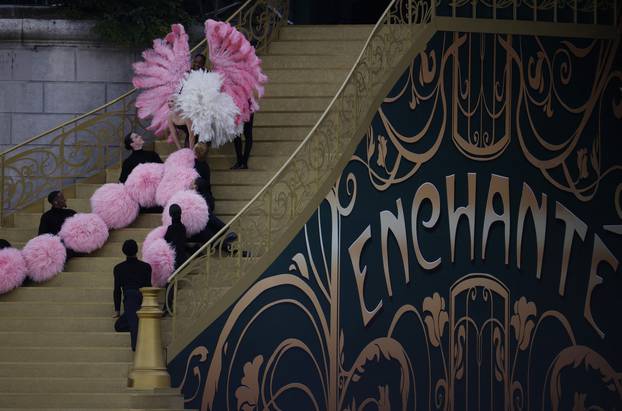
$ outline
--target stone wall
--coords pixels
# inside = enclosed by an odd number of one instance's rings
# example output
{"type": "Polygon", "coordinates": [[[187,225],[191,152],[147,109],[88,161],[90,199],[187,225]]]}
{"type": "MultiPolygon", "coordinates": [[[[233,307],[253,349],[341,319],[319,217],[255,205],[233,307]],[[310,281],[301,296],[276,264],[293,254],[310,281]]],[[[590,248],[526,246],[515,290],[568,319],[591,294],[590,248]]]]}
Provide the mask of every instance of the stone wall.
{"type": "Polygon", "coordinates": [[[17,19],[0,19],[0,149],[4,150],[60,123],[99,106],[131,89],[131,64],[139,59],[139,51],[103,43],[97,40],[91,32],[92,23],[81,21],[17,19]]]}

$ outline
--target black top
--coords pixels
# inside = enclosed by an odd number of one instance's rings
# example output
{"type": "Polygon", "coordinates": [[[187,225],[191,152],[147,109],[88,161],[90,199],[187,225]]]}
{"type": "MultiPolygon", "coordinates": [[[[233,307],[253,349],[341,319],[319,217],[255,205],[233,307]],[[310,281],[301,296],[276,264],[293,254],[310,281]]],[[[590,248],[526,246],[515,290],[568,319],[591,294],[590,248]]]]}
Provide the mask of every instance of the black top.
{"type": "Polygon", "coordinates": [[[115,311],[120,311],[121,294],[121,290],[125,291],[131,289],[138,290],[143,287],[151,287],[151,267],[149,264],[139,260],[135,257],[127,257],[126,261],[118,264],[114,267],[114,289],[113,294],[115,311]]]}
{"type": "Polygon", "coordinates": [[[38,234],[50,234],[57,235],[66,219],[76,214],[76,211],[66,208],[55,208],[53,207],[41,216],[38,234]]]}
{"type": "Polygon", "coordinates": [[[180,125],[174,124],[175,128],[176,128],[184,133],[185,137],[184,142],[184,147],[189,147],[189,139],[190,133],[187,126],[184,124],[180,125]]]}
{"type": "Polygon", "coordinates": [[[175,254],[175,270],[187,259],[186,250],[187,237],[186,236],[186,229],[184,225],[179,221],[177,222],[173,221],[168,227],[164,239],[174,248],[175,254]]]}
{"type": "Polygon", "coordinates": [[[152,151],[147,151],[142,149],[140,150],[134,150],[127,159],[124,160],[119,180],[121,183],[125,183],[128,177],[131,172],[137,165],[147,163],[162,163],[160,156],[156,153],[152,151]]]}
{"type": "Polygon", "coordinates": [[[210,214],[214,211],[214,199],[211,190],[211,184],[210,180],[211,176],[211,172],[209,166],[206,162],[195,159],[194,167],[199,175],[206,183],[200,187],[197,187],[197,192],[204,197],[208,205],[210,214]]]}

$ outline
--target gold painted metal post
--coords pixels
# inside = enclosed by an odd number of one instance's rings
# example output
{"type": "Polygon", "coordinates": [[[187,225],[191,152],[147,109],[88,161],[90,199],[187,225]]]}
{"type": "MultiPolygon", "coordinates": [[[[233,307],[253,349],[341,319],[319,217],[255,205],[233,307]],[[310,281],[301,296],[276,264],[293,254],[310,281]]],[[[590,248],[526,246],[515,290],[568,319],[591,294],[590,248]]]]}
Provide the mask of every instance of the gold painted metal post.
{"type": "Polygon", "coordinates": [[[134,365],[128,377],[128,387],[140,389],[170,388],[170,376],[168,373],[164,357],[160,326],[160,318],[164,315],[158,302],[158,296],[163,289],[152,287],[145,287],[140,289],[143,296],[142,308],[137,313],[139,320],[139,326],[136,350],[134,357],[134,365]]]}

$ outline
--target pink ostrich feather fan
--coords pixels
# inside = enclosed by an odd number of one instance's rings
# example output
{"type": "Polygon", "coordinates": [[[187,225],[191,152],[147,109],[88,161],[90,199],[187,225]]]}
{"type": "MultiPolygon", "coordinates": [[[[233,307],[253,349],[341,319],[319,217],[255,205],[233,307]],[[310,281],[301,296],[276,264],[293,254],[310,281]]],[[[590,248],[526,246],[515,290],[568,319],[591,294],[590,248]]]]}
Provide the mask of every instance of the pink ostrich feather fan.
{"type": "Polygon", "coordinates": [[[23,247],[22,254],[26,262],[29,277],[36,282],[46,281],[52,278],[63,270],[66,258],[66,251],[65,247],[61,241],[60,237],[49,234],[43,234],[32,239],[23,247]]]}
{"type": "Polygon", "coordinates": [[[179,91],[180,84],[186,72],[190,70],[190,53],[187,34],[182,24],[172,24],[170,33],[163,39],[157,39],[153,41],[153,47],[142,53],[143,61],[133,64],[135,75],[132,81],[134,86],[142,90],[136,100],[135,104],[138,111],[138,115],[140,119],[152,118],[151,125],[147,128],[159,136],[167,129],[167,119],[169,112],[168,101],[171,96],[179,91]]]}
{"type": "Polygon", "coordinates": [[[158,186],[162,180],[164,172],[164,165],[157,163],[145,163],[137,166],[132,170],[125,183],[126,192],[141,206],[146,207],[152,207],[156,205],[156,191],[158,186]]]}
{"type": "Polygon", "coordinates": [[[163,287],[166,283],[169,276],[174,272],[175,256],[175,251],[165,240],[160,238],[155,240],[148,245],[143,245],[142,259],[150,265],[152,269],[151,282],[154,287],[163,287]]]}
{"type": "Polygon", "coordinates": [[[105,222],[97,214],[91,213],[78,213],[66,220],[63,224],[59,235],[67,247],[77,252],[90,253],[102,247],[108,239],[108,228],[105,222]]]}
{"type": "Polygon", "coordinates": [[[223,77],[222,91],[230,95],[240,110],[239,123],[249,121],[251,114],[260,108],[256,100],[264,95],[264,85],[268,80],[267,76],[261,71],[261,60],[257,57],[255,49],[243,34],[226,22],[220,22],[209,19],[205,23],[205,34],[209,48],[209,58],[213,71],[220,73],[223,77]]]}
{"type": "Polygon", "coordinates": [[[140,208],[139,204],[131,197],[123,184],[119,183],[108,183],[97,189],[90,199],[92,211],[100,217],[105,222],[109,229],[116,229],[123,228],[131,224],[137,218],[140,208]]]}
{"type": "Polygon", "coordinates": [[[25,278],[27,273],[27,268],[26,263],[20,251],[14,248],[7,248],[0,250],[0,294],[3,294],[12,290],[20,286],[25,278]]]}

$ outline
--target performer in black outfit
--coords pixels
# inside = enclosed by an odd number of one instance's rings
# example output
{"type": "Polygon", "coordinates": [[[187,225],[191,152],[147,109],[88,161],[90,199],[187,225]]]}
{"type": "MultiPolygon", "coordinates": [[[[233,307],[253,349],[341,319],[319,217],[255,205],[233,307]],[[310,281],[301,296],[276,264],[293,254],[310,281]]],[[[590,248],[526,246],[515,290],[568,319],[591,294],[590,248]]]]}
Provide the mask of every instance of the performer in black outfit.
{"type": "Polygon", "coordinates": [[[248,162],[253,142],[252,129],[253,127],[254,113],[250,115],[250,120],[244,124],[243,132],[245,141],[244,144],[244,150],[242,150],[242,141],[240,135],[234,139],[234,143],[236,154],[237,160],[236,164],[231,167],[231,169],[248,169],[248,162]]]}
{"type": "Polygon", "coordinates": [[[151,286],[151,265],[137,259],[138,246],[134,240],[126,240],[123,245],[122,250],[127,257],[127,260],[115,266],[114,271],[114,290],[113,294],[115,310],[114,318],[118,318],[114,325],[117,332],[130,332],[131,336],[131,349],[135,352],[138,328],[138,318],[136,312],[139,310],[142,303],[142,295],[139,288],[151,286]],[[120,317],[120,305],[122,292],[123,293],[124,313],[120,317]]]}
{"type": "Polygon", "coordinates": [[[48,202],[52,205],[51,209],[44,213],[41,217],[38,232],[39,235],[44,234],[50,234],[57,235],[66,219],[76,214],[76,211],[66,208],[67,206],[65,198],[63,193],[59,191],[52,191],[48,196],[48,202]]]}
{"type": "Polygon", "coordinates": [[[210,213],[213,211],[215,206],[213,197],[211,191],[211,171],[209,165],[206,160],[209,147],[205,142],[201,142],[196,144],[193,150],[195,155],[194,167],[199,175],[200,179],[204,180],[205,184],[204,189],[205,197],[210,213]]]}
{"type": "Polygon", "coordinates": [[[162,163],[162,160],[158,154],[152,151],[143,150],[144,141],[140,135],[131,132],[126,135],[124,140],[125,148],[132,151],[129,157],[125,159],[122,165],[121,173],[118,182],[125,183],[132,170],[139,164],[150,163],[162,163]]]}
{"type": "Polygon", "coordinates": [[[186,229],[184,225],[181,221],[181,217],[182,211],[179,205],[175,204],[172,204],[169,209],[169,214],[172,220],[171,224],[168,227],[164,239],[174,248],[175,254],[175,269],[179,268],[184,263],[187,258],[186,247],[187,242],[186,233],[186,229]]]}

